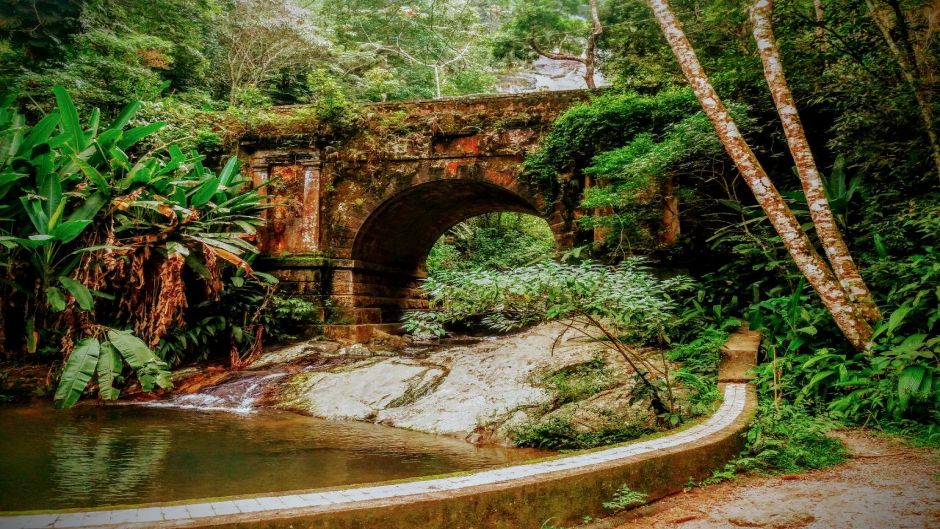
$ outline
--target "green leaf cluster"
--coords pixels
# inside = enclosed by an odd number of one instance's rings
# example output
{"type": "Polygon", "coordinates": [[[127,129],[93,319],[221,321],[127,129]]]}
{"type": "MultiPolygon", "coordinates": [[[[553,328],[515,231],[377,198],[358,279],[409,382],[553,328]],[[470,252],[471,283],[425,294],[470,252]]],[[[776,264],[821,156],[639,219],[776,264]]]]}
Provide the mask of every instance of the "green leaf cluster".
{"type": "MultiPolygon", "coordinates": [[[[161,150],[139,153],[135,146],[164,126],[161,122],[128,127],[140,103],[130,103],[109,125],[102,125],[96,109],[83,121],[66,90],[55,87],[56,108],[31,126],[8,99],[0,108],[0,259],[10,280],[2,288],[6,320],[19,318],[24,322],[25,336],[8,337],[7,348],[15,348],[19,337],[27,353],[54,347],[52,338],[63,333],[79,340],[65,367],[57,400],[65,405],[74,405],[76,388],[84,389],[98,365],[97,378],[102,398],[115,398],[114,380],[120,379],[122,359],[134,370],[144,390],[168,384],[164,365],[139,338],[106,330],[111,327],[144,329],[139,310],[128,310],[147,283],[145,268],[178,255],[196,277],[219,290],[219,263],[228,263],[243,272],[250,272],[249,261],[258,251],[250,241],[263,221],[259,215],[264,207],[256,190],[245,191],[238,160],[233,156],[217,174],[202,165],[202,156],[171,145],[161,150]]],[[[150,277],[151,287],[158,291],[160,284],[150,277]]]]}

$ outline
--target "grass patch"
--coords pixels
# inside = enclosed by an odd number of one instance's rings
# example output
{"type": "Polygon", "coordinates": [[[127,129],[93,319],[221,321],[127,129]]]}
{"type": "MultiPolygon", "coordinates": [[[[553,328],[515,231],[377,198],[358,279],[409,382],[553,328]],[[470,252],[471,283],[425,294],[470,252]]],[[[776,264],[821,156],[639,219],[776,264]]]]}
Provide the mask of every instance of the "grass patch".
{"type": "Polygon", "coordinates": [[[877,424],[878,431],[889,435],[898,437],[909,445],[916,447],[926,447],[940,449],[940,424],[936,420],[930,424],[925,424],[914,421],[906,420],[900,420],[877,424]]]}
{"type": "Polygon", "coordinates": [[[710,377],[717,377],[720,360],[720,350],[730,335],[724,328],[712,327],[706,327],[696,339],[687,343],[675,345],[670,349],[667,356],[672,361],[681,362],[684,368],[695,374],[710,377]]]}

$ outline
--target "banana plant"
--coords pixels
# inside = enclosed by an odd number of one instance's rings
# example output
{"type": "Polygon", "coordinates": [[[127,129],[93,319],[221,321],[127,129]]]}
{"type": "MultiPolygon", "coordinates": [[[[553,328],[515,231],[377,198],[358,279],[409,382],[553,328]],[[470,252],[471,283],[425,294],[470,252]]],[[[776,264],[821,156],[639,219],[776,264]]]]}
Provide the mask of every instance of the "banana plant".
{"type": "Polygon", "coordinates": [[[121,392],[115,387],[115,382],[121,378],[122,358],[137,372],[142,389],[149,392],[156,386],[163,388],[171,388],[172,384],[166,364],[155,355],[145,343],[128,331],[109,329],[101,338],[87,337],[80,341],[70,355],[64,367],[60,383],[54,396],[55,406],[62,408],[70,407],[77,403],[93,376],[97,376],[100,396],[106,400],[115,400],[121,392]]]}
{"type": "MultiPolygon", "coordinates": [[[[72,406],[94,378],[102,398],[113,399],[120,395],[114,382],[121,381],[125,363],[132,368],[145,391],[170,384],[165,365],[139,336],[115,329],[142,329],[140,314],[129,316],[117,309],[133,292],[119,284],[90,287],[82,279],[89,259],[109,250],[125,256],[135,251],[157,263],[180,257],[201,279],[217,282],[220,261],[251,274],[250,259],[257,251],[252,242],[257,229],[264,222],[260,215],[265,206],[258,191],[250,188],[239,172],[239,161],[232,156],[217,174],[204,166],[199,153],[185,153],[174,145],[144,154],[136,153],[135,145],[164,126],[158,123],[127,127],[140,103],[131,103],[109,124],[102,128],[100,114],[96,109],[82,122],[70,95],[60,87],[55,87],[56,108],[30,126],[8,99],[0,104],[0,262],[7,270],[0,298],[15,291],[27,299],[24,309],[26,351],[36,352],[43,332],[57,324],[56,312],[82,313],[92,325],[84,327],[75,347],[68,356],[56,398],[58,405],[72,406]],[[106,247],[99,243],[108,234],[106,247]]],[[[176,308],[186,306],[184,296],[176,308]]]]}

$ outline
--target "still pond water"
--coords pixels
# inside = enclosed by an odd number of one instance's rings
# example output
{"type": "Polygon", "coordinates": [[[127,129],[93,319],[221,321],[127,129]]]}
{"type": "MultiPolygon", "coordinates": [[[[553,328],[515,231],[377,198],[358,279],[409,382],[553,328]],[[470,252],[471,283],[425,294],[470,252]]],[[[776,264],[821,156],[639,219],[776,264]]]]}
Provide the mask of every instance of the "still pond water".
{"type": "Polygon", "coordinates": [[[248,414],[128,406],[86,407],[70,410],[53,410],[46,406],[12,407],[0,407],[0,511],[4,511],[121,505],[295,490],[382,481],[503,465],[542,455],[530,450],[478,447],[456,440],[365,423],[327,421],[286,413],[264,411],[248,414]]]}

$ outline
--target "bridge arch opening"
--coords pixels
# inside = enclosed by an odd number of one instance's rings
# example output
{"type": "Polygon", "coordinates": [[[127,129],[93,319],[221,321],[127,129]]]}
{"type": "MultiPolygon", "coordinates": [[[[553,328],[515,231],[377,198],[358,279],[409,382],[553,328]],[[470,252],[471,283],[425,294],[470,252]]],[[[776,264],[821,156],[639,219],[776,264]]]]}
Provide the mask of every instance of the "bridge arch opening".
{"type": "Polygon", "coordinates": [[[422,278],[426,276],[425,262],[434,245],[448,230],[466,220],[486,214],[507,212],[522,213],[545,219],[534,203],[515,191],[487,181],[460,179],[442,179],[415,185],[394,195],[378,205],[361,225],[354,240],[351,255],[355,268],[351,287],[352,295],[345,305],[352,307],[353,322],[385,325],[398,324],[404,311],[427,308],[427,297],[420,287],[422,278]]]}
{"type": "Polygon", "coordinates": [[[542,216],[534,204],[522,196],[504,187],[485,181],[453,179],[432,181],[414,186],[381,203],[363,223],[356,236],[351,255],[354,260],[423,276],[425,259],[438,239],[454,226],[468,219],[489,213],[512,212],[542,216]]]}
{"type": "Polygon", "coordinates": [[[500,270],[527,265],[552,256],[559,246],[548,222],[541,216],[515,212],[497,212],[480,215],[463,221],[448,230],[436,242],[426,259],[425,267],[429,276],[444,271],[500,270]]]}

